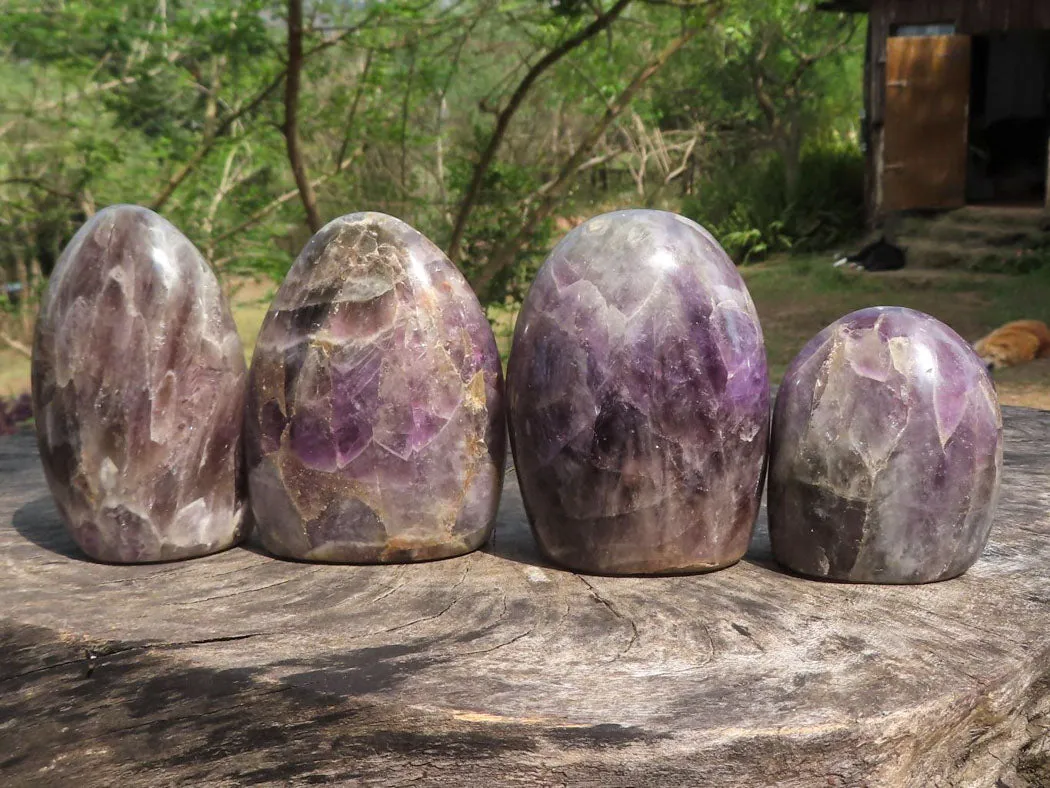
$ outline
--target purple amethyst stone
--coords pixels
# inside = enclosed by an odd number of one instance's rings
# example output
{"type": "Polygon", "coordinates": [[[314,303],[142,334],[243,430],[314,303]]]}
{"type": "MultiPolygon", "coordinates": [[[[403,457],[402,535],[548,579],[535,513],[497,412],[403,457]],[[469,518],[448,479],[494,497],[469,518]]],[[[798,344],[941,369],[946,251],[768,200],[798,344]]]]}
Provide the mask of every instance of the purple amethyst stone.
{"type": "Polygon", "coordinates": [[[768,432],[769,385],[761,329],[751,298],[733,263],[710,234],[696,223],[668,212],[629,209],[595,217],[572,231],[552,252],[532,286],[517,322],[508,374],[510,424],[515,463],[528,516],[542,551],[552,560],[577,570],[614,574],[654,574],[712,570],[737,562],[746,551],[757,515],[768,432]]]}
{"type": "Polygon", "coordinates": [[[243,347],[216,278],[192,243],[170,223],[148,209],[120,204],[100,211],[78,231],[57,262],[37,319],[32,366],[32,389],[38,442],[45,473],[59,511],[76,543],[91,557],[110,562],[148,562],[199,556],[232,546],[244,537],[246,524],[240,444],[246,375],[243,347]]]}
{"type": "Polygon", "coordinates": [[[926,314],[900,307],[877,307],[854,312],[833,323],[810,341],[789,366],[777,397],[773,422],[768,499],[770,533],[775,559],[798,573],[835,580],[878,583],[922,583],[955,577],[970,568],[987,542],[997,500],[1002,463],[1002,421],[997,397],[984,365],[968,344],[947,326],[926,314]]]}
{"type": "Polygon", "coordinates": [[[505,451],[502,371],[493,334],[478,301],[464,278],[435,245],[401,220],[379,213],[354,213],[332,221],[308,241],[276,295],[261,330],[251,367],[246,429],[250,500],[260,536],[267,550],[284,557],[329,562],[387,562],[435,559],[467,553],[483,544],[491,533],[502,485],[505,451]]]}

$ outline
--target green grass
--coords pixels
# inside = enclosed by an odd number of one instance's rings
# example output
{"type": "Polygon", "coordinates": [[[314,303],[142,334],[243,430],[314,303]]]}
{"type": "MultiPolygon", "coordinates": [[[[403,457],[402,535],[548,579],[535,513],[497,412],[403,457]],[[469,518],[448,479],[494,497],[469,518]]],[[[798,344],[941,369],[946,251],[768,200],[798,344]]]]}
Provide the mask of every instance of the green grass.
{"type": "Polygon", "coordinates": [[[974,341],[1002,323],[1021,318],[1050,320],[1050,275],[1042,271],[1016,276],[937,270],[905,270],[882,273],[866,273],[831,267],[828,257],[807,256],[780,259],[741,269],[756,304],[762,324],[773,378],[779,380],[787,365],[808,339],[831,322],[852,311],[870,306],[891,305],[908,307],[929,313],[951,326],[967,340],[974,341]]]}
{"type": "MultiPolygon", "coordinates": [[[[772,381],[778,383],[791,360],[808,340],[826,326],[849,312],[872,306],[904,306],[929,313],[951,326],[971,343],[1005,322],[1023,318],[1050,320],[1050,269],[1012,276],[963,271],[915,269],[881,273],[867,273],[832,267],[830,255],[781,256],[768,262],[741,268],[762,322],[772,381]]],[[[1050,363],[1042,362],[996,373],[1001,396],[1005,403],[1050,408],[1050,363]]],[[[504,365],[509,354],[518,305],[495,304],[487,309],[504,365]]]]}

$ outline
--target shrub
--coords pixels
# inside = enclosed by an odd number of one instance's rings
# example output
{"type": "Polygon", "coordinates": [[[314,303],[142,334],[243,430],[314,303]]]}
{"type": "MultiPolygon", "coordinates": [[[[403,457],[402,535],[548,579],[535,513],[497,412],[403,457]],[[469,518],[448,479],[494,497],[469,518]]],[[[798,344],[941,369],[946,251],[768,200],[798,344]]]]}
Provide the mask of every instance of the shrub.
{"type": "Polygon", "coordinates": [[[801,154],[798,180],[793,194],[789,195],[782,156],[769,150],[745,154],[744,158],[729,156],[712,166],[700,183],[698,194],[685,200],[682,212],[710,229],[733,259],[742,264],[787,250],[808,251],[824,249],[852,238],[861,233],[864,225],[864,159],[859,147],[850,140],[832,139],[810,143],[801,154]]]}

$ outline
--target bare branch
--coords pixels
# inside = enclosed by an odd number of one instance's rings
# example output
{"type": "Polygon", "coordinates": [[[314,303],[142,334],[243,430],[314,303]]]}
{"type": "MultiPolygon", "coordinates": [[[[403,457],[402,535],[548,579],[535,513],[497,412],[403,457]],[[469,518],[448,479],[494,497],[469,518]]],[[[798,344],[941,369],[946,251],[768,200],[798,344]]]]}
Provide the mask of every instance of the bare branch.
{"type": "MultiPolygon", "coordinates": [[[[299,189],[295,188],[282,194],[258,210],[235,227],[221,234],[213,240],[215,245],[236,236],[255,225],[282,205],[299,195],[299,189]]],[[[364,150],[363,146],[357,149],[349,156],[343,159],[338,170],[320,176],[311,182],[311,186],[315,189],[351,165],[364,150]]]]}
{"type": "Polygon", "coordinates": [[[415,76],[418,51],[418,47],[413,44],[410,49],[410,67],[405,83],[401,112],[400,145],[400,176],[401,182],[405,189],[408,189],[407,176],[407,134],[409,107],[413,83],[415,76]]]}
{"type": "Polygon", "coordinates": [[[219,208],[227,196],[241,184],[250,178],[255,173],[247,172],[245,167],[241,165],[235,168],[234,164],[242,145],[237,145],[232,148],[227,156],[219,183],[202,222],[202,231],[207,239],[207,249],[206,260],[214,257],[215,242],[212,237],[214,229],[214,222],[219,208]]]}
{"type": "MultiPolygon", "coordinates": [[[[620,149],[616,149],[600,155],[593,157],[582,163],[576,168],[575,173],[577,175],[599,166],[615,159],[623,155],[626,152],[620,149]]],[[[542,185],[522,201],[522,204],[528,204],[542,197],[558,187],[561,184],[556,176],[542,185]]]]}
{"type": "Polygon", "coordinates": [[[303,60],[302,39],[303,35],[302,20],[302,0],[288,0],[288,63],[286,71],[284,108],[285,114],[283,130],[289,162],[303,205],[311,232],[316,233],[322,225],[316,202],[316,196],[308,177],[302,153],[298,127],[298,110],[303,60]]]}
{"type": "Polygon", "coordinates": [[[355,124],[356,117],[361,99],[365,88],[372,63],[374,54],[373,50],[369,49],[366,54],[365,62],[361,73],[358,79],[358,83],[345,125],[345,133],[337,155],[335,168],[337,172],[341,169],[355,124]]]}
{"type": "Polygon", "coordinates": [[[665,176],[664,183],[668,184],[675,179],[684,173],[688,167],[688,164],[700,136],[700,131],[698,128],[696,132],[688,142],[680,165],[665,176]]]}
{"type": "Polygon", "coordinates": [[[75,200],[78,197],[74,194],[50,186],[38,178],[28,177],[12,177],[10,178],[0,179],[0,185],[11,184],[19,184],[28,185],[56,196],[71,200],[75,200]]]}
{"type": "MultiPolygon", "coordinates": [[[[287,67],[277,73],[271,81],[250,100],[219,122],[210,135],[206,133],[197,149],[190,158],[173,173],[151,202],[150,208],[158,210],[169,200],[174,192],[191,173],[196,169],[235,122],[253,112],[280,87],[285,80],[288,71],[287,67]]],[[[369,22],[375,12],[373,11],[363,19],[360,25],[345,30],[337,35],[329,37],[313,48],[303,53],[302,58],[304,62],[314,55],[333,46],[369,22]]]]}
{"type": "Polygon", "coordinates": [[[457,260],[467,223],[480,195],[482,183],[495,157],[513,117],[534,84],[544,72],[564,57],[611,25],[630,4],[631,0],[618,0],[606,13],[596,18],[581,31],[550,50],[526,72],[506,105],[497,117],[497,121],[486,146],[474,168],[469,186],[461,202],[448,247],[448,255],[453,261],[457,260]]]}
{"type": "Polygon", "coordinates": [[[632,80],[609,107],[601,118],[588,132],[574,154],[564,162],[550,188],[546,190],[534,209],[529,212],[518,231],[493,252],[475,280],[476,291],[484,294],[497,274],[511,263],[516,253],[532,234],[539,223],[549,215],[559,194],[569,180],[575,176],[590,151],[612,123],[630,103],[639,90],[663,67],[670,58],[698,33],[697,28],[690,28],[676,38],[637,72],[632,80]]]}
{"type": "Polygon", "coordinates": [[[216,124],[211,132],[205,134],[200,144],[188,160],[173,173],[151,202],[150,206],[154,211],[162,208],[181,184],[199,165],[215,146],[221,137],[235,121],[257,109],[284,81],[286,70],[282,70],[269,84],[248,102],[216,124]]]}
{"type": "Polygon", "coordinates": [[[27,358],[32,358],[32,350],[26,345],[10,336],[4,332],[0,332],[0,339],[12,349],[27,358]]]}

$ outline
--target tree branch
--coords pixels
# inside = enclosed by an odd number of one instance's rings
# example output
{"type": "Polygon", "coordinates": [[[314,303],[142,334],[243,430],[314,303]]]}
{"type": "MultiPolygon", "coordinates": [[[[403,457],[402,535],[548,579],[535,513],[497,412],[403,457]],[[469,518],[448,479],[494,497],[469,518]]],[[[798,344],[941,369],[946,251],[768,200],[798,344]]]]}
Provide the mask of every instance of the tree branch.
{"type": "Polygon", "coordinates": [[[285,78],[286,70],[282,70],[267,86],[248,102],[227,116],[204,135],[200,144],[188,160],[173,173],[152,200],[150,206],[153,210],[158,211],[163,207],[182,183],[199,165],[215,146],[228,129],[241,117],[254,111],[277,89],[285,78]]]}
{"type": "Polygon", "coordinates": [[[475,279],[475,290],[484,295],[497,274],[512,262],[516,253],[533,233],[537,225],[549,215],[559,194],[566,184],[579,170],[584,163],[590,151],[612,123],[631,102],[640,89],[666,64],[669,59],[699,32],[697,28],[690,28],[680,35],[637,72],[631,82],[610,105],[599,121],[590,129],[573,154],[563,164],[550,187],[545,190],[537,206],[527,214],[526,218],[515,235],[497,248],[475,279]]]}
{"type": "Polygon", "coordinates": [[[12,349],[27,358],[32,358],[32,352],[29,347],[10,336],[4,332],[0,332],[0,339],[12,349]]]}
{"type": "Polygon", "coordinates": [[[10,178],[0,179],[0,185],[13,184],[20,184],[32,186],[55,196],[71,200],[77,200],[77,195],[57,189],[48,185],[38,178],[28,177],[12,177],[10,178]]]}
{"type": "MultiPolygon", "coordinates": [[[[258,210],[235,227],[221,234],[214,239],[213,245],[216,245],[237,235],[253,226],[282,205],[299,195],[299,189],[295,188],[282,194],[258,210]]],[[[311,186],[315,189],[336,175],[350,166],[363,151],[363,147],[359,147],[349,156],[343,159],[338,169],[318,177],[311,182],[311,186]]]]}
{"type": "Polygon", "coordinates": [[[630,4],[631,0],[617,0],[607,12],[595,19],[581,31],[550,50],[526,72],[506,105],[498,114],[495,126],[481,155],[473,170],[471,180],[459,207],[448,248],[448,256],[455,262],[458,258],[467,223],[480,195],[482,183],[495,157],[513,117],[534,84],[544,72],[564,57],[611,25],[630,4]]]}
{"type": "Polygon", "coordinates": [[[309,180],[301,149],[298,126],[298,109],[303,59],[302,39],[303,35],[302,18],[302,0],[288,0],[288,62],[285,83],[285,116],[283,129],[289,162],[303,205],[311,232],[316,233],[322,226],[316,202],[316,195],[309,180]]]}
{"type": "Polygon", "coordinates": [[[408,190],[407,161],[407,125],[409,113],[409,105],[413,83],[415,77],[418,46],[414,44],[410,46],[410,67],[405,83],[401,112],[400,143],[400,176],[403,187],[408,190]]]}
{"type": "MultiPolygon", "coordinates": [[[[575,170],[574,175],[578,175],[589,170],[613,160],[624,154],[625,151],[618,149],[592,157],[581,163],[575,170]]],[[[547,194],[561,185],[557,176],[542,185],[522,201],[522,205],[526,205],[547,194]]]]}
{"type": "MultiPolygon", "coordinates": [[[[253,112],[284,82],[288,69],[279,71],[272,80],[250,100],[218,123],[210,134],[206,133],[197,149],[186,163],[180,166],[169,178],[151,202],[150,207],[154,210],[160,210],[186,178],[193,172],[214,148],[220,139],[237,120],[253,112]]],[[[333,46],[369,22],[375,12],[372,12],[357,26],[345,30],[335,36],[330,37],[311,49],[303,53],[302,60],[306,61],[315,54],[333,46]]]]}
{"type": "Polygon", "coordinates": [[[359,106],[367,81],[374,55],[373,49],[368,49],[366,55],[365,63],[358,79],[358,83],[345,126],[344,138],[340,146],[336,160],[336,172],[342,169],[342,165],[349,145],[352,131],[354,127],[359,106]]]}

